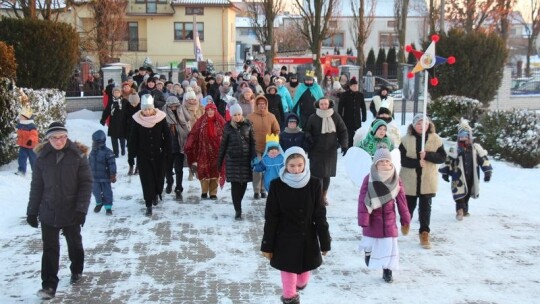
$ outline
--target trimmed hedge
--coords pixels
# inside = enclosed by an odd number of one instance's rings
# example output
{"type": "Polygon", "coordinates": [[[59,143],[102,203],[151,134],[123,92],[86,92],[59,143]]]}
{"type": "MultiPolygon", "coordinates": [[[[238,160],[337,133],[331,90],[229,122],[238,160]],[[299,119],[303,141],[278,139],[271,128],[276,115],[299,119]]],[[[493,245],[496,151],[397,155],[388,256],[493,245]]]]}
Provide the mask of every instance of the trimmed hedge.
{"type": "Polygon", "coordinates": [[[522,110],[515,110],[511,111],[492,111],[483,115],[477,127],[477,136],[482,145],[492,153],[494,157],[507,160],[517,164],[525,168],[533,168],[540,164],[540,115],[534,111],[522,110]]]}
{"type": "Polygon", "coordinates": [[[16,60],[18,64],[17,73],[17,86],[36,89],[51,88],[65,90],[79,58],[78,47],[79,41],[77,32],[69,24],[35,19],[20,19],[1,17],[0,22],[0,40],[14,47],[16,60]]]}
{"type": "Polygon", "coordinates": [[[457,126],[461,118],[468,119],[472,127],[480,118],[484,111],[479,100],[461,96],[448,95],[450,96],[444,96],[434,99],[432,102],[428,103],[428,113],[431,113],[432,122],[437,126],[437,131],[440,136],[456,140],[457,136],[457,126]]]}

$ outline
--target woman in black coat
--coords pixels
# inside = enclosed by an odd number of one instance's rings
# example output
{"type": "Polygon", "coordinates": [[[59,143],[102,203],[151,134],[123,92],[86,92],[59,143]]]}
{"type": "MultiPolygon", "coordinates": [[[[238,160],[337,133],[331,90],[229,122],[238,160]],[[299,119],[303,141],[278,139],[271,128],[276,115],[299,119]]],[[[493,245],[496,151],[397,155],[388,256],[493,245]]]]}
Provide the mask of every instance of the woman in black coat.
{"type": "Polygon", "coordinates": [[[146,215],[151,217],[152,213],[152,205],[157,205],[162,193],[164,184],[164,162],[170,150],[170,135],[166,119],[166,113],[154,108],[153,98],[148,94],[144,94],[141,99],[141,110],[133,115],[134,123],[132,128],[129,142],[128,157],[128,161],[133,161],[136,157],[145,203],[147,208],[146,215]]]}
{"type": "Polygon", "coordinates": [[[310,146],[309,155],[311,166],[311,172],[313,176],[319,178],[322,184],[323,198],[325,204],[329,205],[326,197],[330,182],[330,177],[336,176],[337,156],[337,147],[340,147],[344,156],[348,148],[348,132],[345,124],[340,115],[334,112],[333,107],[333,102],[325,96],[315,103],[316,112],[310,116],[304,130],[306,136],[306,140],[310,146]]]}
{"type": "Polygon", "coordinates": [[[255,149],[254,131],[251,122],[243,117],[242,108],[236,103],[230,107],[229,112],[231,116],[231,120],[225,125],[219,152],[218,165],[218,170],[220,170],[224,162],[226,167],[226,180],[231,183],[231,191],[233,203],[235,210],[235,219],[239,221],[242,217],[241,203],[247,187],[247,183],[252,181],[253,172],[252,174],[251,160],[257,157],[255,149]]]}
{"type": "Polygon", "coordinates": [[[111,141],[114,154],[117,158],[120,152],[125,156],[125,151],[126,141],[125,134],[126,120],[125,113],[128,103],[126,99],[122,97],[122,92],[120,87],[114,87],[112,90],[112,97],[107,104],[106,108],[103,111],[100,123],[104,126],[107,119],[110,118],[109,122],[107,135],[111,137],[111,141]],[[119,151],[119,142],[121,151],[119,151]]]}
{"type": "Polygon", "coordinates": [[[309,162],[303,149],[299,147],[291,147],[284,153],[285,165],[280,172],[280,176],[271,182],[265,212],[264,234],[261,246],[261,250],[264,256],[270,260],[271,266],[281,271],[283,290],[282,303],[299,303],[299,297],[296,291],[304,288],[308,282],[311,270],[318,268],[322,263],[322,258],[330,249],[331,238],[329,232],[329,226],[326,219],[326,209],[322,201],[321,186],[317,179],[310,176],[309,162]]]}

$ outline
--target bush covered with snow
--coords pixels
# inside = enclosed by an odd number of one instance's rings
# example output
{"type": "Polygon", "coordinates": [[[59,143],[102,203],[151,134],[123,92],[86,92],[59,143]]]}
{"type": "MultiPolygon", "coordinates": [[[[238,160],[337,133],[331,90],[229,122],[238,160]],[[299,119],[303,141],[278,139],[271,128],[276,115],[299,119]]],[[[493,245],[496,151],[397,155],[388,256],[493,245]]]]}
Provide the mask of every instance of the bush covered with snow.
{"type": "Polygon", "coordinates": [[[462,96],[449,95],[436,98],[428,104],[428,114],[430,114],[433,122],[440,136],[449,138],[455,140],[457,136],[457,126],[461,117],[469,120],[471,126],[474,126],[484,112],[481,103],[477,100],[462,96]]]}
{"type": "Polygon", "coordinates": [[[540,115],[533,111],[523,110],[515,110],[513,111],[492,111],[483,115],[476,129],[477,140],[495,157],[513,162],[525,168],[532,168],[540,164],[540,115]]]}
{"type": "MultiPolygon", "coordinates": [[[[0,146],[0,165],[5,164],[16,158],[18,148],[16,144],[16,127],[18,120],[18,115],[22,108],[18,93],[12,90],[12,84],[10,80],[6,78],[0,78],[0,142],[3,142],[0,146]]],[[[40,134],[42,140],[45,131],[50,123],[54,121],[59,121],[64,122],[67,115],[66,109],[65,92],[55,89],[45,89],[41,90],[23,89],[24,93],[29,97],[29,103],[34,115],[34,121],[40,134]]]]}

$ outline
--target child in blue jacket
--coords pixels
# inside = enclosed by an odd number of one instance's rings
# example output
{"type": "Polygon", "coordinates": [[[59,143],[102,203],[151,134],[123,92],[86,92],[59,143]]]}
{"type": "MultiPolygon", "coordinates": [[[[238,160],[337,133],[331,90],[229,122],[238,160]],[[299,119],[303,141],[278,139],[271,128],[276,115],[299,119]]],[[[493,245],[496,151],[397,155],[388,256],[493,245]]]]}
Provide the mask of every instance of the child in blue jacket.
{"type": "Polygon", "coordinates": [[[264,185],[267,192],[269,191],[270,183],[274,179],[279,177],[279,173],[280,169],[284,166],[284,154],[279,144],[279,136],[271,134],[266,136],[266,143],[265,152],[263,155],[261,160],[256,159],[253,165],[253,170],[256,172],[264,172],[264,185]]]}
{"type": "Polygon", "coordinates": [[[117,171],[114,152],[106,146],[106,136],[104,131],[99,130],[93,133],[92,138],[93,142],[92,149],[89,156],[89,162],[93,177],[93,187],[92,191],[96,201],[94,212],[99,213],[104,205],[107,215],[112,215],[113,196],[111,183],[115,183],[117,171]]]}

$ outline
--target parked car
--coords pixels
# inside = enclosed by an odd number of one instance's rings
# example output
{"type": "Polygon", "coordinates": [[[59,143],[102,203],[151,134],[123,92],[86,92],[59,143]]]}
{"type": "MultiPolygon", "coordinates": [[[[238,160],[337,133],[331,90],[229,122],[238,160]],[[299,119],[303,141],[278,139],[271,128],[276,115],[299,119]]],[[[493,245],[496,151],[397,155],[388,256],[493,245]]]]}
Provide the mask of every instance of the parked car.
{"type": "Polygon", "coordinates": [[[526,95],[539,94],[540,96],[540,79],[534,79],[526,82],[522,84],[516,89],[511,90],[511,94],[514,95],[526,95]]]}
{"type": "Polygon", "coordinates": [[[523,77],[521,78],[512,79],[511,90],[520,89],[518,88],[532,79],[532,78],[523,77]]]}
{"type": "MultiPolygon", "coordinates": [[[[399,87],[397,83],[397,80],[396,82],[377,76],[372,76],[375,78],[374,93],[378,93],[381,87],[385,86],[392,92],[399,89],[399,87]]],[[[366,77],[365,75],[363,78],[363,83],[365,83],[366,77]]]]}

